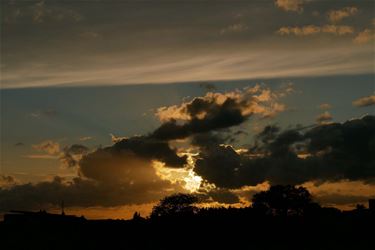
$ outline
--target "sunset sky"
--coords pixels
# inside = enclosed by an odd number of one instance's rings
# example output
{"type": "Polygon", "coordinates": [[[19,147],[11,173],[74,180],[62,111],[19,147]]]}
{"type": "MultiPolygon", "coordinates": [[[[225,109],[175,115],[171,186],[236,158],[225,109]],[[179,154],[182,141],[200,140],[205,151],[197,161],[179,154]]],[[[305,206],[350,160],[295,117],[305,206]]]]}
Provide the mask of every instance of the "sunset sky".
{"type": "Polygon", "coordinates": [[[200,195],[205,206],[223,205],[248,206],[253,194],[274,184],[304,185],[324,205],[348,209],[375,196],[375,2],[368,0],[355,1],[301,0],[228,1],[207,0],[203,1],[135,1],[107,0],[68,1],[62,0],[31,1],[5,0],[1,2],[1,70],[0,101],[1,105],[0,172],[0,214],[12,209],[55,211],[63,199],[69,213],[82,214],[90,218],[129,218],[136,210],[145,216],[160,198],[176,192],[188,192],[200,195]]]}

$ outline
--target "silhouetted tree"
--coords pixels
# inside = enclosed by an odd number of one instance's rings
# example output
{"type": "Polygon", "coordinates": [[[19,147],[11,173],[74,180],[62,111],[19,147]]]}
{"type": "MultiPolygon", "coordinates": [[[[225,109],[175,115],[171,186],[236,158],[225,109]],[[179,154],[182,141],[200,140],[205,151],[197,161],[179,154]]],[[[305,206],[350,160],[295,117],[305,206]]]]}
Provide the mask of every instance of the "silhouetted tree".
{"type": "Polygon", "coordinates": [[[306,209],[313,205],[312,199],[311,195],[306,188],[302,187],[296,187],[289,185],[277,185],[275,186],[271,186],[269,190],[265,191],[255,194],[252,200],[253,204],[253,208],[259,211],[265,212],[267,214],[283,216],[292,215],[303,215],[306,209]]]}
{"type": "Polygon", "coordinates": [[[192,215],[198,212],[198,208],[192,204],[198,202],[198,198],[196,196],[189,194],[178,193],[164,198],[159,202],[160,203],[152,208],[151,218],[166,216],[177,216],[175,215],[181,216],[192,215]]]}
{"type": "Polygon", "coordinates": [[[142,218],[139,212],[135,212],[133,215],[133,216],[132,220],[135,221],[139,221],[145,219],[143,218],[142,218]]]}

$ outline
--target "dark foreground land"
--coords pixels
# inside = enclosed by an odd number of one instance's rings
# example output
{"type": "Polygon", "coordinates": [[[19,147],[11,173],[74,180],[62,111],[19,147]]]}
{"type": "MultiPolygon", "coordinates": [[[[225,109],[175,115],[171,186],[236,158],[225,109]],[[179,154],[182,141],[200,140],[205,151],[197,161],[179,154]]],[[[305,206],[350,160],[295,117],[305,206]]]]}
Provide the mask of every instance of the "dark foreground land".
{"type": "Polygon", "coordinates": [[[316,250],[349,249],[375,249],[375,200],[369,200],[369,210],[359,204],[355,210],[344,212],[334,208],[325,208],[314,202],[308,191],[302,187],[284,186],[278,185],[254,195],[251,207],[243,208],[201,208],[197,206],[199,200],[198,196],[187,194],[176,194],[164,198],[154,207],[150,216],[146,219],[135,213],[132,220],[86,220],[85,218],[65,215],[63,209],[61,215],[42,212],[30,212],[14,211],[4,216],[4,222],[0,223],[0,249],[6,249],[122,249],[160,249],[164,250],[189,249],[252,249],[256,250],[267,249],[277,250],[282,249],[312,249],[316,250]]]}
{"type": "Polygon", "coordinates": [[[278,216],[261,214],[251,208],[243,209],[215,209],[203,210],[193,215],[177,215],[160,218],[144,219],[136,216],[133,220],[106,220],[94,221],[81,218],[73,219],[4,222],[0,224],[1,249],[127,249],[375,249],[375,214],[368,209],[354,210],[350,212],[341,212],[335,209],[322,208],[310,213],[306,213],[302,216],[278,216]]]}

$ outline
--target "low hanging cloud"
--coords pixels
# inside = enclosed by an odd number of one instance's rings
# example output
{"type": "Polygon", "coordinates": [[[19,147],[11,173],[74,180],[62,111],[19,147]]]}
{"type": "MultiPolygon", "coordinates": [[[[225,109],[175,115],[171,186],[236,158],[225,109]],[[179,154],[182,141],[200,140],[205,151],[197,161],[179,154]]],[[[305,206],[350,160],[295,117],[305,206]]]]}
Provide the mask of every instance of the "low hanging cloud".
{"type": "Polygon", "coordinates": [[[353,6],[351,7],[347,7],[341,8],[343,9],[329,11],[327,15],[328,15],[328,19],[333,23],[338,22],[347,17],[353,16],[357,14],[358,12],[358,8],[353,6]]]}
{"type": "Polygon", "coordinates": [[[375,105],[375,95],[371,95],[371,96],[362,97],[352,102],[353,106],[362,107],[370,106],[375,105]]]}
{"type": "Polygon", "coordinates": [[[233,147],[226,145],[213,145],[202,150],[197,158],[194,171],[208,181],[219,187],[228,188],[238,188],[248,185],[255,185],[267,181],[273,184],[302,184],[308,181],[314,181],[323,182],[327,181],[348,180],[354,181],[358,180],[375,183],[375,116],[366,116],[361,119],[351,120],[344,123],[335,123],[320,125],[310,128],[304,128],[293,129],[281,132],[279,128],[273,126],[267,127],[259,134],[257,142],[245,153],[238,153],[233,147]]]}
{"type": "Polygon", "coordinates": [[[281,9],[285,11],[298,12],[302,12],[303,10],[303,5],[307,2],[309,1],[305,0],[276,0],[275,3],[276,6],[281,9]]]}
{"type": "Polygon", "coordinates": [[[282,35],[288,35],[303,36],[307,36],[325,33],[326,34],[330,34],[340,36],[346,35],[355,33],[354,32],[354,28],[352,26],[342,25],[326,25],[322,26],[310,25],[305,25],[307,26],[303,26],[297,27],[299,26],[291,27],[292,26],[285,27],[281,27],[277,32],[277,34],[282,35]]]}

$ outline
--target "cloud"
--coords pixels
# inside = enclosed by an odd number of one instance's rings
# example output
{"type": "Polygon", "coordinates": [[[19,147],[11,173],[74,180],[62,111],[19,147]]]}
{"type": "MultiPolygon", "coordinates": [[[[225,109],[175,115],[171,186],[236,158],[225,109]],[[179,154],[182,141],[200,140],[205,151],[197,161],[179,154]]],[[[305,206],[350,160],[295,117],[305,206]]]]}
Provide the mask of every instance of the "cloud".
{"type": "Polygon", "coordinates": [[[255,185],[267,181],[273,184],[300,184],[310,181],[326,181],[349,180],[354,181],[359,180],[371,183],[375,181],[375,160],[374,156],[375,134],[375,116],[366,116],[361,119],[350,120],[344,123],[335,123],[319,125],[312,128],[297,128],[280,132],[277,127],[266,127],[264,131],[258,135],[256,143],[246,152],[238,153],[233,147],[225,145],[213,145],[202,150],[197,157],[194,171],[203,178],[219,187],[230,188],[238,188],[248,185],[255,185]]]}
{"type": "Polygon", "coordinates": [[[10,175],[6,175],[0,174],[0,189],[3,188],[9,187],[13,186],[17,184],[17,180],[15,179],[16,178],[10,175]]]}
{"type": "Polygon", "coordinates": [[[333,117],[328,111],[325,111],[325,112],[321,114],[316,117],[316,121],[321,124],[328,123],[332,121],[333,117]]]}
{"type": "Polygon", "coordinates": [[[321,31],[320,27],[313,25],[307,25],[309,26],[297,27],[281,27],[277,32],[278,34],[283,35],[288,35],[292,34],[298,36],[303,36],[315,34],[319,33],[321,31]]]}
{"type": "Polygon", "coordinates": [[[30,113],[29,116],[35,118],[39,118],[43,117],[52,118],[56,116],[57,116],[58,112],[56,110],[52,109],[48,109],[44,110],[40,110],[35,112],[30,113]]]}
{"type": "Polygon", "coordinates": [[[338,22],[342,20],[344,18],[356,15],[358,12],[358,8],[356,7],[346,7],[339,10],[333,10],[328,12],[328,17],[331,22],[338,22]]]}
{"type": "Polygon", "coordinates": [[[80,137],[79,140],[82,141],[86,141],[91,140],[94,138],[90,136],[83,136],[85,137],[80,137]]]}
{"type": "Polygon", "coordinates": [[[226,189],[214,189],[206,193],[202,193],[197,195],[199,198],[200,202],[208,203],[213,202],[217,202],[220,204],[233,204],[240,203],[239,197],[235,193],[230,190],[226,189]]]}
{"type": "MultiPolygon", "coordinates": [[[[135,166],[137,162],[143,165],[148,165],[151,170],[152,168],[152,161],[160,161],[171,167],[183,167],[186,162],[186,156],[178,156],[175,150],[170,148],[168,142],[153,139],[153,138],[142,136],[136,136],[116,142],[114,145],[104,148],[100,148],[93,152],[84,156],[79,163],[81,172],[87,177],[100,178],[100,173],[92,175],[91,170],[98,169],[102,169],[102,171],[106,172],[107,165],[111,164],[111,159],[115,160],[114,171],[123,171],[123,166],[130,165],[135,166]],[[129,160],[129,163],[120,165],[116,162],[121,162],[125,163],[129,160]]],[[[122,175],[114,176],[116,178],[122,175]]],[[[110,171],[109,174],[113,174],[110,171]]]]}
{"type": "Polygon", "coordinates": [[[306,25],[308,26],[296,27],[281,27],[277,32],[277,34],[282,35],[286,35],[305,36],[314,35],[318,34],[323,33],[331,34],[340,36],[354,33],[354,28],[350,26],[342,25],[326,25],[322,26],[310,25],[306,25]]]}
{"type": "Polygon", "coordinates": [[[241,23],[237,23],[224,28],[221,31],[220,29],[220,34],[222,35],[232,33],[238,33],[243,32],[247,30],[248,30],[248,26],[245,24],[241,23]]]}
{"type": "Polygon", "coordinates": [[[57,5],[51,6],[47,5],[44,0],[36,3],[30,8],[31,12],[32,21],[35,23],[42,23],[46,21],[64,21],[62,20],[77,22],[83,19],[82,15],[75,11],[71,9],[63,8],[57,5]]]}
{"type": "Polygon", "coordinates": [[[272,117],[285,110],[285,106],[277,101],[284,93],[273,92],[268,88],[261,87],[259,84],[254,87],[225,93],[218,93],[208,92],[204,97],[196,97],[191,101],[182,103],[181,105],[177,105],[166,107],[162,107],[157,110],[156,116],[164,123],[150,135],[152,137],[167,140],[185,138],[192,135],[227,128],[238,125],[246,121],[250,116],[255,115],[262,117],[272,117]],[[178,120],[184,123],[177,123],[178,120]]]}
{"type": "Polygon", "coordinates": [[[33,184],[31,183],[15,185],[10,187],[0,188],[0,211],[8,211],[12,209],[26,210],[33,209],[47,209],[60,206],[59,205],[63,199],[66,206],[87,207],[97,206],[106,207],[129,204],[139,204],[153,202],[171,193],[172,185],[166,181],[158,181],[154,182],[150,181],[143,183],[123,184],[120,186],[116,183],[98,182],[80,178],[76,178],[69,180],[56,176],[52,181],[45,181],[33,184]]]}
{"type": "Polygon", "coordinates": [[[43,151],[51,155],[54,155],[59,153],[60,151],[60,144],[56,142],[50,141],[52,140],[46,140],[48,141],[44,141],[38,144],[32,145],[33,148],[39,151],[43,151]]]}
{"type": "Polygon", "coordinates": [[[308,1],[304,0],[276,0],[275,3],[276,6],[281,9],[287,11],[302,12],[303,10],[303,5],[308,1]]]}
{"type": "Polygon", "coordinates": [[[362,97],[352,102],[353,106],[361,107],[372,106],[370,105],[375,105],[375,95],[371,95],[371,96],[362,97]]]}
{"type": "Polygon", "coordinates": [[[353,42],[359,44],[364,44],[369,42],[375,40],[375,32],[373,30],[369,29],[366,29],[361,32],[359,32],[357,36],[354,38],[353,42]]]}
{"type": "MultiPolygon", "coordinates": [[[[224,93],[208,93],[204,96],[195,98],[189,102],[184,102],[178,106],[167,107],[159,110],[158,114],[163,122],[156,130],[147,135],[125,138],[113,137],[114,144],[91,152],[83,145],[75,144],[60,150],[59,144],[49,140],[33,146],[33,148],[48,153],[48,157],[57,157],[68,166],[77,166],[77,170],[80,177],[75,179],[71,182],[64,182],[59,179],[53,181],[34,184],[27,184],[17,187],[35,192],[47,192],[44,188],[59,190],[61,196],[65,197],[65,192],[69,193],[80,185],[85,186],[74,197],[85,194],[81,192],[91,192],[87,195],[96,200],[88,203],[75,201],[70,201],[76,205],[96,205],[107,204],[102,199],[103,188],[108,192],[112,192],[112,189],[118,189],[130,197],[122,197],[122,202],[137,202],[135,195],[144,196],[143,192],[155,192],[160,195],[151,196],[155,199],[171,191],[175,192],[181,190],[194,190],[199,187],[201,180],[200,176],[191,175],[191,170],[185,169],[188,165],[187,156],[178,154],[176,149],[171,148],[169,144],[170,140],[192,136],[196,144],[199,140],[199,136],[214,134],[216,130],[225,129],[241,124],[251,115],[258,115],[262,118],[272,116],[285,109],[277,100],[290,92],[290,88],[274,91],[259,85],[252,88],[224,93]],[[184,183],[161,177],[160,170],[156,166],[156,162],[161,163],[162,170],[169,169],[183,169],[189,175],[184,177],[184,183]],[[134,194],[130,195],[127,190],[134,190],[134,194]],[[182,123],[177,123],[175,118],[179,118],[182,123]],[[89,188],[97,191],[90,191],[84,189],[89,188]],[[98,194],[90,194],[94,192],[98,194]]],[[[236,202],[237,197],[222,190],[211,190],[209,196],[215,200],[236,202]]],[[[17,188],[2,192],[9,197],[8,192],[22,197],[31,193],[22,194],[11,192],[18,192],[17,188]]],[[[39,203],[50,203],[49,194],[44,199],[40,197],[39,203]]],[[[111,205],[115,205],[120,202],[118,197],[114,197],[113,200],[107,202],[111,205]]],[[[50,197],[59,197],[58,193],[50,197]]],[[[218,137],[223,135],[220,133],[216,133],[218,137]]]]}
{"type": "Polygon", "coordinates": [[[74,145],[64,147],[64,148],[61,153],[59,158],[62,163],[66,166],[69,167],[73,167],[77,165],[79,161],[83,156],[89,152],[89,148],[86,147],[86,146],[78,144],[72,144],[74,145]]]}
{"type": "Polygon", "coordinates": [[[374,195],[367,196],[363,195],[357,195],[337,194],[326,194],[318,196],[317,195],[316,200],[320,203],[329,206],[330,206],[351,205],[354,209],[354,205],[359,204],[367,204],[369,199],[373,199],[374,195]]]}
{"type": "Polygon", "coordinates": [[[323,103],[319,105],[319,109],[326,110],[333,108],[332,107],[332,105],[327,103],[323,103]]]}
{"type": "Polygon", "coordinates": [[[328,33],[336,35],[345,35],[354,33],[354,28],[350,26],[342,25],[324,25],[321,30],[321,32],[326,33],[328,33]]]}
{"type": "Polygon", "coordinates": [[[127,139],[129,138],[127,137],[119,137],[112,134],[110,134],[111,140],[113,143],[116,143],[122,140],[127,139]]]}
{"type": "Polygon", "coordinates": [[[342,180],[344,181],[332,182],[320,183],[316,183],[308,182],[303,184],[311,193],[315,199],[321,204],[327,206],[333,206],[338,207],[342,209],[353,209],[357,203],[367,204],[369,198],[375,198],[375,193],[374,184],[365,183],[360,181],[350,181],[342,180]]]}
{"type": "Polygon", "coordinates": [[[75,144],[61,148],[60,144],[51,140],[47,140],[32,146],[36,150],[44,152],[48,154],[30,154],[25,156],[26,158],[35,159],[59,159],[64,167],[72,167],[77,166],[79,161],[85,154],[89,153],[89,148],[83,145],[79,144],[75,144]]]}
{"type": "MultiPolygon", "coordinates": [[[[359,74],[373,73],[373,57],[369,47],[361,46],[348,47],[341,44],[317,47],[310,43],[305,46],[313,46],[314,50],[306,49],[296,50],[292,53],[284,48],[269,50],[262,50],[250,47],[240,51],[230,51],[226,49],[204,52],[197,54],[190,52],[189,60],[177,53],[171,54],[168,58],[162,57],[156,61],[143,60],[128,62],[123,57],[114,65],[111,60],[99,65],[92,65],[88,68],[77,66],[75,71],[54,68],[50,64],[38,65],[20,65],[13,69],[5,70],[2,75],[2,88],[10,88],[67,85],[76,86],[102,86],[104,81],[112,85],[180,82],[228,80],[239,79],[248,79],[285,78],[304,76],[311,76],[359,74]]],[[[89,64],[97,60],[91,59],[87,63],[89,64]]],[[[69,62],[73,65],[79,62],[69,62]]]]}
{"type": "Polygon", "coordinates": [[[33,159],[44,159],[48,160],[53,159],[59,159],[58,156],[54,155],[46,154],[31,154],[23,156],[26,158],[33,159]]]}

